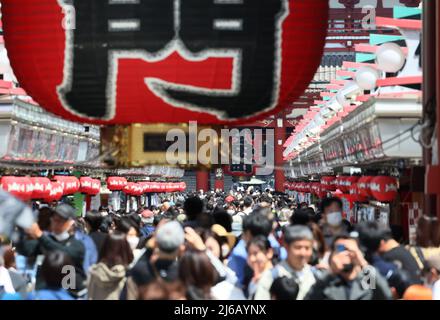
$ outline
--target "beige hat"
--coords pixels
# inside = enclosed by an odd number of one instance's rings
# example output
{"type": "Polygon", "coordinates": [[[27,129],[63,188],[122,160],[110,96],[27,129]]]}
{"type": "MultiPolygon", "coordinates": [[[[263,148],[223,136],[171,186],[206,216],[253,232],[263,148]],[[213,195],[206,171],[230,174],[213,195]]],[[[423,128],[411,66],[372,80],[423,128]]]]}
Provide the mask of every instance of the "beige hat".
{"type": "Polygon", "coordinates": [[[227,230],[222,226],[218,224],[214,224],[211,228],[211,231],[215,233],[217,235],[221,237],[225,237],[231,250],[234,246],[236,241],[236,237],[231,233],[227,232],[227,230]]]}

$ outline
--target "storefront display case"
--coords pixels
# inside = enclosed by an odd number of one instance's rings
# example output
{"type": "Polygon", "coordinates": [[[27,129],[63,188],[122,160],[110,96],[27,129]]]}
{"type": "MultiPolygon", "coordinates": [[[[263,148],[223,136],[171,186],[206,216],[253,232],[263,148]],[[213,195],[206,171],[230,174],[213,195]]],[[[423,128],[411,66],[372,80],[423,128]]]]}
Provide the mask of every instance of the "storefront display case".
{"type": "Polygon", "coordinates": [[[0,104],[0,137],[3,142],[0,146],[0,161],[9,162],[55,164],[87,164],[91,166],[97,166],[100,152],[100,128],[97,126],[91,126],[79,124],[64,120],[43,111],[40,107],[15,99],[8,102],[4,102],[0,104]]]}

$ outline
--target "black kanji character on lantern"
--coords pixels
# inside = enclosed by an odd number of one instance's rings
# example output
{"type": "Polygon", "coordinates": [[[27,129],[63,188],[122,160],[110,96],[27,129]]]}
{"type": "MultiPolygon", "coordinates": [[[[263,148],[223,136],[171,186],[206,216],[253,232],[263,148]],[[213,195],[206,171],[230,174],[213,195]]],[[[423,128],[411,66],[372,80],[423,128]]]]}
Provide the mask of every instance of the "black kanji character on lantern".
{"type": "Polygon", "coordinates": [[[60,90],[60,94],[73,112],[93,118],[110,118],[114,109],[108,107],[115,102],[108,98],[115,93],[115,87],[110,87],[111,80],[116,81],[117,65],[113,65],[116,61],[111,59],[110,54],[116,54],[122,51],[127,52],[140,51],[151,55],[156,54],[164,48],[175,36],[174,19],[174,0],[65,0],[65,4],[72,4],[76,10],[75,29],[67,32],[71,36],[67,38],[68,45],[73,46],[70,50],[71,58],[65,57],[71,69],[67,77],[68,81],[60,90]]]}
{"type": "Polygon", "coordinates": [[[186,58],[231,57],[235,59],[231,90],[188,87],[183,84],[168,83],[165,79],[148,83],[149,87],[159,96],[171,105],[196,109],[202,111],[213,112],[225,118],[237,118],[249,116],[273,106],[277,101],[281,59],[281,24],[287,12],[288,0],[91,0],[87,1],[73,0],[63,0],[67,4],[71,4],[75,7],[76,20],[76,29],[67,32],[67,47],[65,80],[59,91],[61,97],[64,103],[72,112],[92,118],[112,118],[114,113],[116,79],[118,58],[154,58],[156,62],[161,60],[161,52],[174,41],[175,48],[186,58]]]}

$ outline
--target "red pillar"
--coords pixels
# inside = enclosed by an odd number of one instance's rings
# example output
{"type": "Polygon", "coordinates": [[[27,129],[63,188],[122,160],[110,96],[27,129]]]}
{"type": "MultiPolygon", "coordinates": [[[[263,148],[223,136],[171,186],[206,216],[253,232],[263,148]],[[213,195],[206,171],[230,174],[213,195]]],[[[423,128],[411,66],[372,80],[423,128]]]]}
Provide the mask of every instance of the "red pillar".
{"type": "MultiPolygon", "coordinates": [[[[436,94],[440,89],[440,52],[439,48],[440,42],[440,5],[435,1],[426,1],[424,4],[423,20],[424,26],[424,74],[423,93],[425,102],[431,98],[435,98],[436,94]],[[426,50],[429,43],[432,47],[432,50],[426,50]],[[433,41],[427,43],[426,39],[432,39],[433,41]],[[435,17],[431,14],[435,11],[435,17]],[[434,69],[436,75],[432,74],[434,69]],[[432,65],[427,65],[428,62],[432,65]]],[[[431,154],[425,151],[425,163],[426,167],[425,186],[425,193],[435,195],[436,200],[433,206],[430,202],[428,196],[428,206],[425,205],[425,213],[431,215],[437,215],[440,219],[440,167],[438,163],[432,163],[431,159],[426,159],[431,154]]],[[[440,101],[437,97],[435,107],[436,115],[436,119],[432,119],[438,124],[440,124],[440,101]]],[[[437,131],[437,144],[440,140],[440,130],[437,131]]],[[[437,156],[440,160],[440,149],[437,147],[437,156]]],[[[427,113],[425,109],[425,116],[434,117],[427,113]]]]}
{"type": "MultiPolygon", "coordinates": [[[[437,43],[436,38],[436,6],[435,2],[423,2],[423,31],[422,35],[423,39],[422,43],[423,47],[422,51],[423,53],[422,66],[424,71],[423,74],[423,94],[424,116],[423,121],[430,121],[434,116],[435,111],[431,106],[430,101],[435,100],[436,90],[436,73],[432,72],[428,72],[425,70],[430,70],[436,66],[436,47],[437,43]]],[[[425,214],[433,214],[436,210],[436,199],[435,195],[425,192],[423,208],[425,214]]],[[[423,162],[426,168],[431,164],[432,150],[424,147],[423,152],[423,162]]],[[[433,128],[425,128],[423,131],[427,136],[431,134],[433,128]]],[[[425,179],[429,179],[429,177],[425,177],[425,179]]]]}
{"type": "Polygon", "coordinates": [[[223,191],[224,189],[224,180],[222,179],[218,180],[220,179],[216,179],[215,182],[214,190],[215,188],[215,190],[219,190],[223,191]]]}
{"type": "MultiPolygon", "coordinates": [[[[436,103],[436,119],[437,127],[440,123],[440,100],[438,94],[440,91],[440,51],[439,47],[440,43],[440,7],[439,2],[435,1],[436,23],[436,32],[435,37],[436,39],[435,44],[436,54],[435,58],[436,66],[436,73],[435,82],[436,92],[434,95],[436,103]]],[[[439,163],[435,163],[436,167],[437,174],[430,179],[435,179],[436,189],[437,189],[436,196],[436,202],[437,206],[436,210],[436,214],[440,219],[440,168],[439,163]]],[[[439,145],[440,139],[440,131],[438,128],[435,133],[435,130],[433,134],[437,134],[437,146],[439,145]]],[[[437,159],[440,159],[440,148],[437,147],[437,159]]],[[[431,72],[431,67],[427,70],[423,70],[426,72],[431,72]]]]}
{"type": "Polygon", "coordinates": [[[284,188],[285,176],[283,166],[284,166],[283,155],[283,149],[284,151],[283,145],[285,141],[286,137],[286,131],[284,125],[284,119],[280,117],[276,121],[274,136],[274,152],[275,172],[274,170],[275,184],[275,191],[284,192],[284,188]]]}
{"type": "Polygon", "coordinates": [[[196,175],[196,185],[197,191],[202,190],[205,192],[209,191],[209,170],[204,168],[200,168],[202,169],[197,170],[196,175]]]}

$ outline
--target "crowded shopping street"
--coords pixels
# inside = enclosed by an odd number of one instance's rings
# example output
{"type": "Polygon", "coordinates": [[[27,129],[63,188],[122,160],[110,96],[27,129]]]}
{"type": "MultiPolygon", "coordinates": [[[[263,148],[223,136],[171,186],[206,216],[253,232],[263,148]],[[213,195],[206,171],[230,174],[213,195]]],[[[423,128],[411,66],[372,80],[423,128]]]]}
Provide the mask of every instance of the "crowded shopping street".
{"type": "Polygon", "coordinates": [[[440,112],[440,2],[430,0],[77,0],[0,0],[0,308],[5,301],[68,300],[119,300],[180,301],[163,307],[164,316],[171,306],[174,318],[189,315],[199,318],[213,316],[274,316],[270,300],[325,300],[440,300],[440,152],[438,147],[440,112]],[[187,300],[246,301],[216,309],[210,304],[184,304],[187,300]]]}

